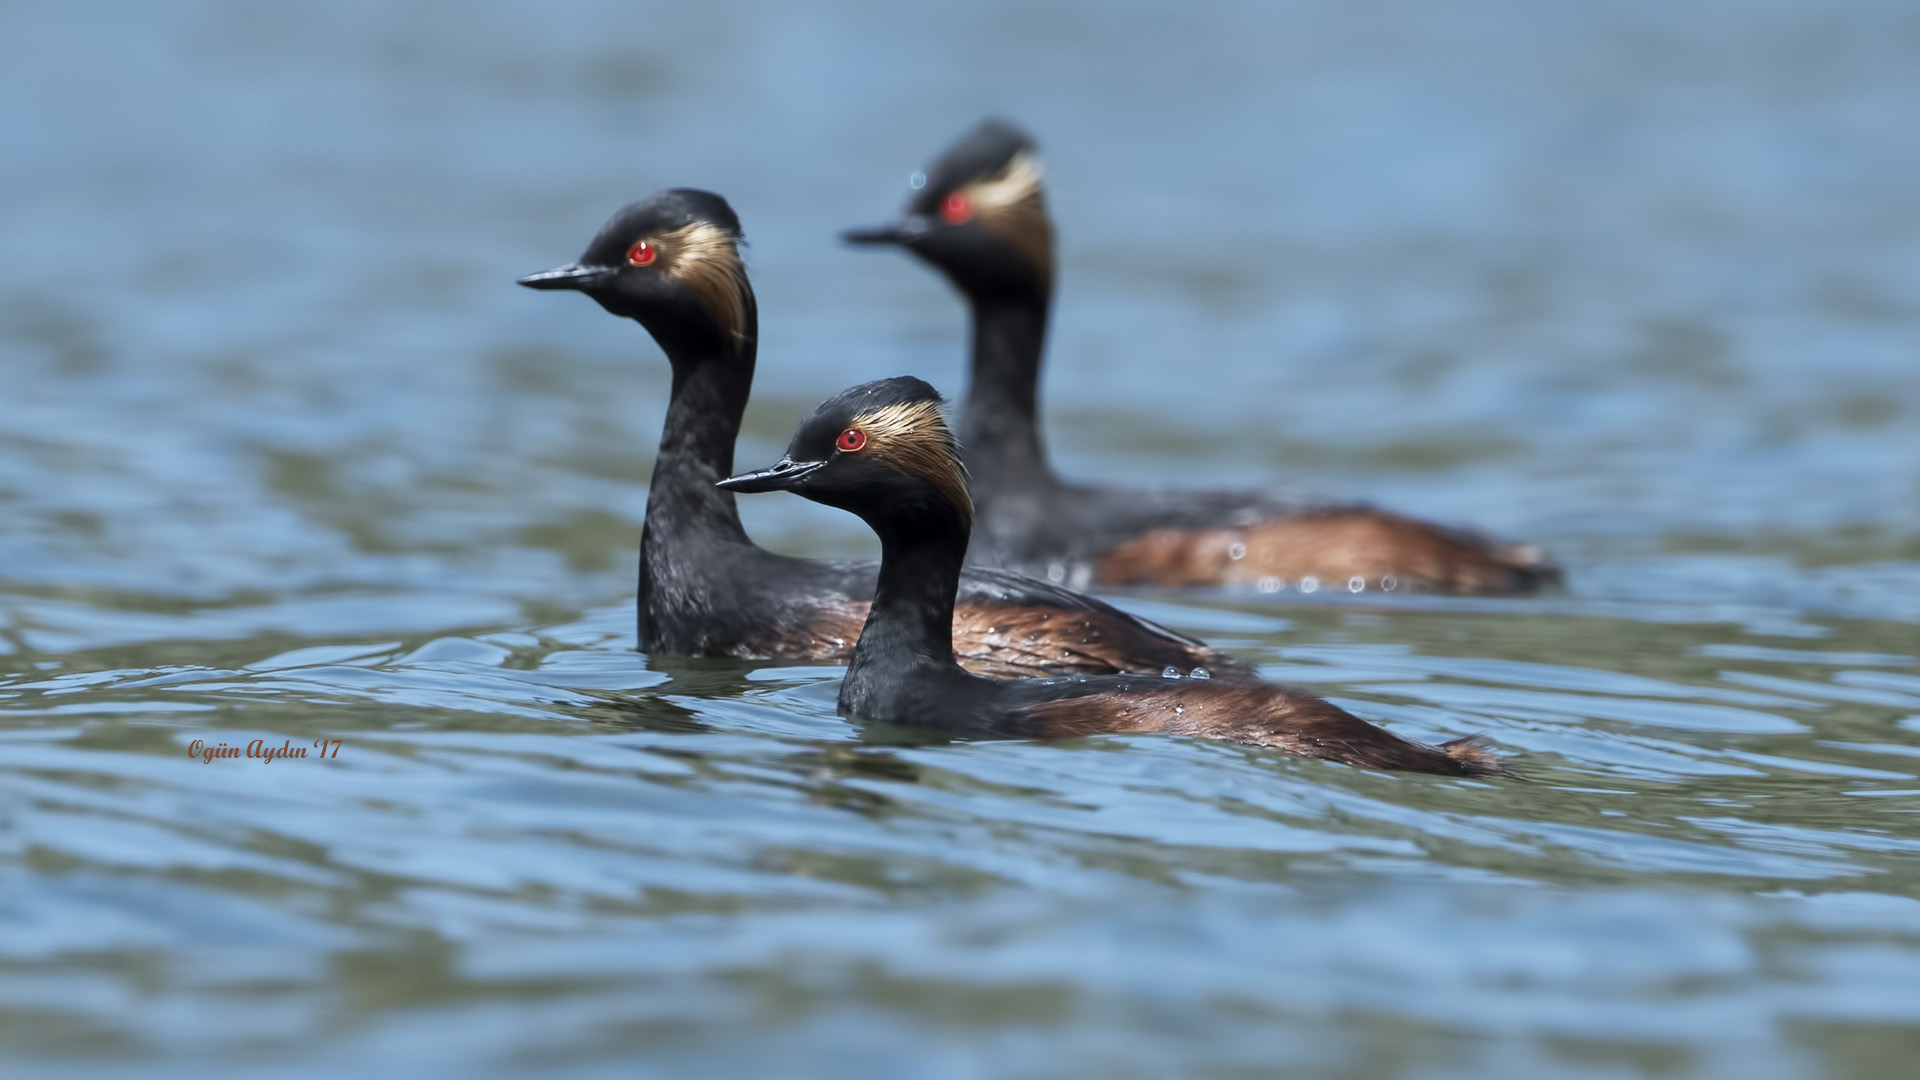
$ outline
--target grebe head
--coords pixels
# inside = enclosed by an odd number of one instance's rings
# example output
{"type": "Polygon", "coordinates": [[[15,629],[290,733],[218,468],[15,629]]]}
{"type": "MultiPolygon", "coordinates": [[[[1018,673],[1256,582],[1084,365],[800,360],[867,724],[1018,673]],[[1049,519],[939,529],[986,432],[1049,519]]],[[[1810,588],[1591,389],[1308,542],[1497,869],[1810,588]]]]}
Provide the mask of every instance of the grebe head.
{"type": "Polygon", "coordinates": [[[821,503],[850,511],[872,522],[928,518],[954,522],[962,539],[971,526],[972,507],[958,445],[939,410],[944,400],[932,386],[916,377],[904,376],[862,384],[829,398],[801,423],[782,460],[773,466],[720,481],[719,486],[741,492],[790,491],[821,503]]]}
{"type": "Polygon", "coordinates": [[[892,225],[844,231],[843,238],[854,245],[889,244],[903,246],[948,275],[963,291],[976,295],[1013,291],[1049,293],[1054,275],[1054,234],[1045,199],[1042,170],[1032,138],[1005,120],[988,119],[962,136],[915,178],[923,183],[911,196],[901,219],[892,225]]]}
{"type": "Polygon", "coordinates": [[[621,209],[606,224],[575,263],[518,279],[520,285],[543,290],[571,289],[588,294],[611,313],[640,321],[656,337],[717,336],[729,343],[744,343],[751,335],[751,296],[739,251],[743,238],[738,218],[723,197],[702,190],[681,188],[659,191],[621,209]]]}

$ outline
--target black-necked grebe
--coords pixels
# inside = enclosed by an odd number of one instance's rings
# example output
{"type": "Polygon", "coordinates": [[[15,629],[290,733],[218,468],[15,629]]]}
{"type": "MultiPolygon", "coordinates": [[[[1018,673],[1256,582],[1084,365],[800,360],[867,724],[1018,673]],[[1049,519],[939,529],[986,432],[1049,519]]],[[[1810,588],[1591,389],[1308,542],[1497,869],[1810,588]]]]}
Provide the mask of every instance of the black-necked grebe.
{"type": "MultiPolygon", "coordinates": [[[[528,288],[584,291],[611,313],[640,321],[664,351],[672,367],[671,395],[649,492],[641,545],[638,605],[639,647],[648,652],[716,656],[845,659],[866,616],[878,568],[870,564],[811,561],[782,556],[754,546],[741,525],[733,496],[714,485],[729,474],[756,361],[756,303],[738,253],[741,228],[726,200],[705,191],[675,189],[656,193],[623,209],[610,220],[576,263],[521,279],[528,288]]],[[[1245,667],[1199,642],[1069,590],[1002,570],[983,569],[966,574],[954,626],[957,656],[974,669],[1001,673],[1189,671],[1200,666],[1217,675],[1244,675],[1245,667]]]]}
{"type": "Polygon", "coordinates": [[[940,270],[969,301],[972,319],[970,382],[959,430],[978,511],[975,559],[1075,585],[1298,585],[1482,594],[1526,593],[1561,576],[1537,550],[1355,504],[1301,504],[1254,492],[1120,490],[1066,483],[1050,468],[1038,426],[1038,382],[1055,276],[1054,234],[1034,145],[1025,132],[993,119],[968,132],[930,165],[899,222],[882,228],[848,230],[851,243],[898,245],[940,270]]]}
{"type": "Polygon", "coordinates": [[[902,377],[860,385],[826,401],[802,423],[778,465],[720,481],[723,488],[746,492],[785,490],[858,515],[878,534],[883,549],[877,589],[838,698],[842,713],[858,718],[934,728],[959,734],[1044,738],[1104,733],[1159,732],[1231,740],[1359,766],[1465,776],[1497,776],[1506,773],[1492,753],[1472,737],[1434,746],[1403,739],[1314,696],[1274,684],[1112,675],[1003,680],[970,675],[953,662],[954,603],[972,527],[972,507],[957,447],[939,412],[940,395],[918,378],[902,377]]]}

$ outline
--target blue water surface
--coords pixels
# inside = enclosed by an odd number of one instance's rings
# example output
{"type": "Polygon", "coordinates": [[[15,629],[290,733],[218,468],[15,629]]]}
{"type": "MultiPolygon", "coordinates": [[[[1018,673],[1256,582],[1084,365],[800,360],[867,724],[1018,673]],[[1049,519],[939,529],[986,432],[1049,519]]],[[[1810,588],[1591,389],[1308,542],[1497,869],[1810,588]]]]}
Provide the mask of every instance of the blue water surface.
{"type": "MultiPolygon", "coordinates": [[[[0,7],[0,1072],[28,1076],[1903,1077],[1920,1057],[1920,97],[1920,9],[1899,0],[1128,4],[185,2],[0,7]],[[1525,600],[1240,593],[1126,593],[1115,598],[1415,738],[1485,734],[1526,778],[1494,784],[1368,773],[1233,745],[1126,736],[1054,744],[911,742],[836,717],[837,670],[634,653],[631,571],[668,371],[645,333],[578,298],[517,290],[513,278],[572,259],[612,209],[661,186],[707,186],[728,196],[746,223],[763,343],[741,463],[770,462],[803,411],[846,384],[906,372],[961,388],[965,315],[941,281],[899,256],[840,248],[836,232],[895,212],[913,168],[984,114],[1011,116],[1042,140],[1063,272],[1044,397],[1053,454],[1069,475],[1139,484],[1264,486],[1356,498],[1541,544],[1570,569],[1565,591],[1525,600]]],[[[792,498],[742,502],[758,539],[793,554],[872,555],[857,521],[792,498]]]]}

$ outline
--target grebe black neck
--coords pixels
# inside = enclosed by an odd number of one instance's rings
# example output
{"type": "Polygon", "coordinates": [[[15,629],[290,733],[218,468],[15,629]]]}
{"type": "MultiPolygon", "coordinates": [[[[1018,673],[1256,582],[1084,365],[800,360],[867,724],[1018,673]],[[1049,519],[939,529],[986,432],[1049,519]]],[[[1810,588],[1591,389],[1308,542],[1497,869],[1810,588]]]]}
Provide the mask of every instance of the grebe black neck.
{"type": "Polygon", "coordinates": [[[1044,348],[1048,311],[1045,301],[1014,296],[972,300],[970,380],[961,420],[961,437],[971,471],[989,491],[1011,485],[1057,485],[1059,481],[1048,462],[1039,419],[1039,369],[1044,348]]]}
{"type": "MultiPolygon", "coordinates": [[[[715,486],[732,472],[734,450],[751,387],[757,350],[757,306],[738,251],[744,241],[737,217],[721,196],[693,189],[672,189],[655,193],[622,209],[604,226],[576,263],[522,279],[521,284],[538,289],[572,289],[588,294],[612,314],[634,319],[649,331],[670,362],[673,377],[670,400],[650,486],[645,528],[647,540],[679,535],[692,542],[749,543],[731,494],[715,486]]],[[[642,592],[650,587],[648,562],[643,557],[642,592]]]]}
{"type": "Polygon", "coordinates": [[[988,490],[1004,481],[1033,483],[1052,480],[1038,426],[1038,384],[1055,274],[1054,230],[1046,204],[1043,174],[1031,137],[1006,121],[987,120],[968,132],[929,164],[901,219],[893,225],[844,233],[849,243],[900,245],[940,271],[967,299],[973,311],[971,373],[961,428],[970,466],[988,490]]]}
{"type": "Polygon", "coordinates": [[[972,505],[956,443],[939,410],[943,400],[931,386],[916,378],[900,377],[861,385],[830,398],[802,423],[782,461],[772,467],[724,480],[722,486],[735,491],[790,490],[812,500],[856,514],[876,532],[882,544],[881,567],[873,606],[852,662],[857,669],[883,655],[953,666],[952,622],[955,599],[972,523],[972,505]]]}

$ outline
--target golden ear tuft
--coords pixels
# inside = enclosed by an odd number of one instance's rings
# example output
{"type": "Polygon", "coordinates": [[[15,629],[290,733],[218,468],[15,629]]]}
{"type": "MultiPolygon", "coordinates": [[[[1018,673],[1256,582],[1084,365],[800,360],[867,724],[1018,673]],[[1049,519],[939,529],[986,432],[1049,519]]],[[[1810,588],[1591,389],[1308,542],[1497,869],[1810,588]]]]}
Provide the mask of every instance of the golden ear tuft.
{"type": "Polygon", "coordinates": [[[982,225],[992,230],[1023,255],[1050,286],[1054,274],[1053,229],[1045,201],[1042,167],[1037,157],[1028,149],[1016,154],[998,174],[964,188],[982,225]]]}
{"type": "Polygon", "coordinates": [[[735,239],[723,229],[708,223],[697,222],[654,237],[657,247],[667,258],[666,273],[693,290],[729,339],[737,343],[746,342],[746,279],[735,239]]]}
{"type": "Polygon", "coordinates": [[[1032,198],[1042,197],[1044,173],[1038,158],[1030,151],[1023,150],[1015,154],[1005,167],[993,176],[968,186],[969,195],[977,205],[985,209],[1007,209],[1032,198]]]}
{"type": "Polygon", "coordinates": [[[927,479],[959,512],[967,527],[971,527],[973,511],[964,469],[955,441],[936,404],[928,400],[887,405],[854,418],[851,424],[866,433],[868,453],[876,454],[895,466],[927,479]]]}

